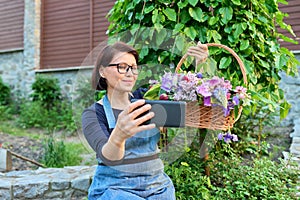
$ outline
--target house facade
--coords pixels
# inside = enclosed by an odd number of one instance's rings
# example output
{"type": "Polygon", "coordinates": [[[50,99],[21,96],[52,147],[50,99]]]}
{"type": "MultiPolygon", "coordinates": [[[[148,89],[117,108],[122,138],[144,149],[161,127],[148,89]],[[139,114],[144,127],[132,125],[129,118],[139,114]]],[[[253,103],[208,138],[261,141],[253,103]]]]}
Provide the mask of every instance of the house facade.
{"type": "Polygon", "coordinates": [[[63,1],[53,0],[17,0],[13,1],[7,0],[0,0],[0,75],[5,83],[10,85],[14,95],[27,97],[31,90],[31,86],[34,81],[36,74],[46,74],[56,76],[60,81],[63,94],[69,94],[74,77],[79,70],[93,68],[85,62],[86,66],[82,66],[82,63],[88,55],[99,43],[107,38],[106,31],[109,24],[105,17],[113,6],[115,2],[114,0],[67,0],[63,1]]]}

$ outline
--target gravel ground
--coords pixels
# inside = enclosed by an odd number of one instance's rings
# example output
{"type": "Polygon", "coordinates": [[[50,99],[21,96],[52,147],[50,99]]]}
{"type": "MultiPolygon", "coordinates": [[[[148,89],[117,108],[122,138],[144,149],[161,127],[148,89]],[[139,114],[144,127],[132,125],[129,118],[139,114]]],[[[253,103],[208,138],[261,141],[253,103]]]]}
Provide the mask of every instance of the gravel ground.
{"type": "MultiPolygon", "coordinates": [[[[43,153],[43,148],[42,141],[37,140],[26,137],[14,136],[0,132],[0,144],[2,144],[2,148],[4,148],[11,151],[16,153],[22,156],[38,162],[41,160],[43,153]]],[[[27,170],[36,169],[39,167],[38,166],[30,162],[16,157],[17,156],[12,156],[12,170],[27,170]]]]}

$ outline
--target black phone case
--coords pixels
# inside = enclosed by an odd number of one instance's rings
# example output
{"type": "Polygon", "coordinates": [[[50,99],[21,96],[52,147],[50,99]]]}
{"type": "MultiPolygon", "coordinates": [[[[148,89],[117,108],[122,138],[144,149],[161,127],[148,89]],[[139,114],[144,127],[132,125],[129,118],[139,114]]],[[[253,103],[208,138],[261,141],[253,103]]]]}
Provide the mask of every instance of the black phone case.
{"type": "MultiPolygon", "coordinates": [[[[156,124],[157,127],[184,127],[185,125],[186,102],[180,101],[176,101],[156,100],[146,100],[146,104],[149,104],[153,107],[149,110],[155,113],[155,115],[152,119],[145,122],[142,124],[147,124],[152,123],[156,124]]],[[[137,100],[138,99],[132,99],[131,102],[133,102],[137,100]]],[[[137,117],[137,118],[147,113],[149,112],[146,112],[141,115],[137,117]]]]}

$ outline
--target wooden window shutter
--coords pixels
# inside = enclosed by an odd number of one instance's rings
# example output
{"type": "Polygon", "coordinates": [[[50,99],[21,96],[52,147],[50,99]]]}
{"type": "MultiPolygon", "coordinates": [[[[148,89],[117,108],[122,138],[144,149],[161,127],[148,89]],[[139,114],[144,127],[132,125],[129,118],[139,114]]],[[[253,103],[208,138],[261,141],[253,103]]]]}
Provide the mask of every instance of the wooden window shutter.
{"type": "Polygon", "coordinates": [[[96,45],[107,37],[106,32],[108,25],[107,19],[105,17],[109,10],[113,7],[114,1],[110,0],[63,0],[65,1],[57,0],[44,0],[42,6],[42,28],[41,51],[41,69],[60,68],[73,67],[80,66],[85,58],[96,45]]]}
{"type": "Polygon", "coordinates": [[[294,39],[294,40],[298,41],[298,44],[296,44],[285,42],[280,42],[282,46],[283,46],[289,49],[290,50],[300,50],[300,1],[298,0],[288,0],[288,5],[279,4],[279,9],[283,12],[288,14],[289,16],[290,17],[286,17],[284,21],[285,23],[291,25],[293,30],[296,35],[296,37],[292,36],[288,31],[279,29],[279,32],[282,33],[287,36],[294,39]]]}
{"type": "Polygon", "coordinates": [[[0,51],[7,51],[19,49],[23,49],[23,33],[24,33],[23,29],[24,25],[24,0],[13,0],[15,1],[7,0],[0,0],[0,51]]]}

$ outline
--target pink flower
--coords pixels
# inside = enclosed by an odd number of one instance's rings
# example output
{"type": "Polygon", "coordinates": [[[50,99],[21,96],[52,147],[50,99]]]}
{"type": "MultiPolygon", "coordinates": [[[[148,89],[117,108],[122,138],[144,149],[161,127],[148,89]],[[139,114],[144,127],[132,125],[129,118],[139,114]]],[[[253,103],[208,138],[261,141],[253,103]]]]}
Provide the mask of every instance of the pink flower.
{"type": "Polygon", "coordinates": [[[167,94],[164,93],[160,95],[159,99],[162,100],[168,100],[169,98],[167,94]]]}
{"type": "Polygon", "coordinates": [[[235,93],[236,91],[239,95],[240,99],[244,99],[246,96],[247,89],[241,86],[237,86],[235,90],[235,93]]]}

